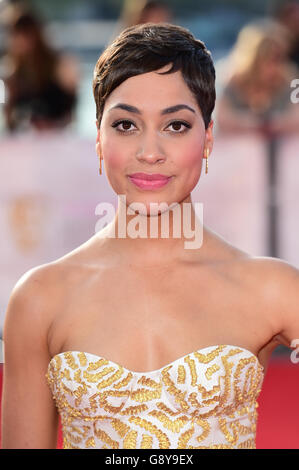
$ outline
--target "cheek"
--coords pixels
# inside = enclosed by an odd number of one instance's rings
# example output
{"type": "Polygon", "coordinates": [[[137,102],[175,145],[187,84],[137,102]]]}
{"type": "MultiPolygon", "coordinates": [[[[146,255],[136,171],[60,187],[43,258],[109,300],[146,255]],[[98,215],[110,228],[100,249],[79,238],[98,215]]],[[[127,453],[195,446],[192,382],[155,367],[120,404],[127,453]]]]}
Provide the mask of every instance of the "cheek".
{"type": "Polygon", "coordinates": [[[189,172],[194,170],[195,174],[200,168],[202,152],[202,141],[195,141],[185,144],[181,153],[178,159],[178,164],[182,170],[186,168],[189,172]]]}
{"type": "Polygon", "coordinates": [[[103,153],[105,157],[105,164],[108,172],[109,171],[116,171],[122,169],[125,164],[126,158],[126,153],[124,147],[114,143],[115,144],[109,144],[103,147],[103,153]]]}
{"type": "Polygon", "coordinates": [[[184,147],[178,159],[178,166],[177,164],[179,179],[183,185],[184,191],[187,193],[191,193],[196,186],[200,178],[202,169],[203,159],[202,161],[203,153],[203,139],[196,139],[185,144],[184,147]]]}

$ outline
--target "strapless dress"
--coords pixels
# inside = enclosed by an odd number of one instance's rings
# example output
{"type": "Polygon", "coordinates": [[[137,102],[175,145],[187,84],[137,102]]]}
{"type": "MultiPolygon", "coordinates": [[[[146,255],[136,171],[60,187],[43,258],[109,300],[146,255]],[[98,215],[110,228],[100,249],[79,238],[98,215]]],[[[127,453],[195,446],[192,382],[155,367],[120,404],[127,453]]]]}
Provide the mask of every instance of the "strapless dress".
{"type": "Polygon", "coordinates": [[[241,347],[230,345],[214,345],[192,352],[157,370],[146,372],[134,372],[110,360],[91,353],[76,351],[61,352],[53,357],[48,366],[46,377],[61,419],[64,449],[80,448],[107,449],[207,449],[256,448],[257,400],[264,378],[264,368],[253,353],[241,347]]]}

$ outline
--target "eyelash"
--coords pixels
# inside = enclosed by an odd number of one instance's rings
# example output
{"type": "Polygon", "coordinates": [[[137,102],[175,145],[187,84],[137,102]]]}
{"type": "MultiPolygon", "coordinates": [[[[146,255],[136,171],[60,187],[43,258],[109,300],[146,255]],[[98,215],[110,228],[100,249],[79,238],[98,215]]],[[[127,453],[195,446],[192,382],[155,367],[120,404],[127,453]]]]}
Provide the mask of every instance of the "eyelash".
{"type": "MultiPolygon", "coordinates": [[[[117,129],[117,127],[119,124],[126,123],[134,124],[132,121],[128,120],[119,120],[112,124],[113,129],[114,128],[116,128],[117,131],[123,134],[131,134],[133,131],[133,129],[128,131],[129,130],[123,130],[117,129]]],[[[176,120],[169,123],[168,127],[173,124],[180,123],[178,124],[183,124],[185,127],[186,128],[182,131],[173,131],[174,134],[182,134],[192,127],[191,125],[184,121],[178,120],[176,120]]]]}

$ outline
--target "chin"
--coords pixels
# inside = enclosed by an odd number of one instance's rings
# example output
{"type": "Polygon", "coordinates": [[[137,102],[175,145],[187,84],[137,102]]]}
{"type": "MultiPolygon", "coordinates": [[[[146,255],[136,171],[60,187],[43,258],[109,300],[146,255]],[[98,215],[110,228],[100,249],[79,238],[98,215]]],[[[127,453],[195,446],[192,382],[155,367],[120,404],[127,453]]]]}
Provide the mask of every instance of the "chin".
{"type": "Polygon", "coordinates": [[[171,200],[164,200],[157,197],[157,201],[152,198],[149,200],[142,196],[131,200],[127,198],[126,201],[127,207],[127,211],[128,215],[137,215],[139,214],[143,216],[155,216],[160,215],[167,212],[174,206],[178,204],[178,202],[171,200]]]}

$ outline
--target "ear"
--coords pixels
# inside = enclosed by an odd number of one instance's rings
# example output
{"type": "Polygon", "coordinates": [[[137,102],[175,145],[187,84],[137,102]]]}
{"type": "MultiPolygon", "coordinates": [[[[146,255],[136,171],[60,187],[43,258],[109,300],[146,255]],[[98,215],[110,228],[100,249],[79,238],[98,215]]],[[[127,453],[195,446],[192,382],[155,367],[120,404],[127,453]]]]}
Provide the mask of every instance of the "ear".
{"type": "Polygon", "coordinates": [[[208,148],[209,150],[209,155],[211,154],[213,147],[214,138],[213,137],[213,128],[214,122],[215,121],[211,120],[205,132],[205,148],[208,148]]]}

